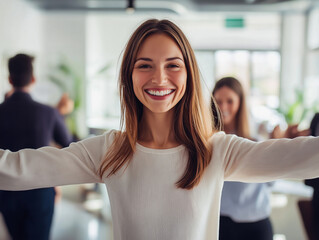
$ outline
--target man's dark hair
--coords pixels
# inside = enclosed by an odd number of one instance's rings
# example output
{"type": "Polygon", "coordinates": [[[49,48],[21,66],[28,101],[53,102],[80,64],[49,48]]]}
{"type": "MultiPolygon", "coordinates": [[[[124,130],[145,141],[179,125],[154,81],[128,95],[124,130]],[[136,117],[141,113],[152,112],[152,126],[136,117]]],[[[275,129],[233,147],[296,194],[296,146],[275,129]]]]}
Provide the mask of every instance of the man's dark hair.
{"type": "Polygon", "coordinates": [[[18,54],[13,57],[9,59],[8,64],[9,73],[12,84],[14,88],[21,88],[26,86],[31,83],[33,75],[33,65],[32,65],[34,58],[35,57],[24,54],[18,54]]]}

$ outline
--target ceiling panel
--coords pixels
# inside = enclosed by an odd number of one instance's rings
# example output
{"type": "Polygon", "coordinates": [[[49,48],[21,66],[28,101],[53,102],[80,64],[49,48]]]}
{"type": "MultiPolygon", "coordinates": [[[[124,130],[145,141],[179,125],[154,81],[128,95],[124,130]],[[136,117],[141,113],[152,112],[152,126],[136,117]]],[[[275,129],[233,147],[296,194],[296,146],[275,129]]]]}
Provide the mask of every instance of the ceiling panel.
{"type": "Polygon", "coordinates": [[[296,0],[190,0],[193,2],[197,4],[242,4],[246,5],[255,4],[273,4],[285,2],[292,2],[296,0]]]}
{"type": "Polygon", "coordinates": [[[180,14],[184,12],[191,11],[199,12],[206,11],[260,11],[263,9],[272,11],[295,10],[297,9],[306,10],[315,3],[319,1],[315,0],[173,0],[169,1],[165,0],[24,0],[43,10],[78,10],[91,11],[95,10],[106,11],[125,11],[130,1],[132,1],[137,12],[154,11],[172,12],[180,14]]]}

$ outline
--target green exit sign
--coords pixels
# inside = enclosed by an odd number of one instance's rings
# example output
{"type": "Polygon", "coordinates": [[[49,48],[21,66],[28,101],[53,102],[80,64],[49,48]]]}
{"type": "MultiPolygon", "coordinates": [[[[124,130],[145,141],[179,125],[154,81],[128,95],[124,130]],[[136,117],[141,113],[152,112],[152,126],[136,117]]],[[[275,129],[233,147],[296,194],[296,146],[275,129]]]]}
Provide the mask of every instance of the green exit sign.
{"type": "Polygon", "coordinates": [[[243,18],[226,18],[225,21],[225,27],[228,28],[244,28],[245,26],[245,22],[243,18]]]}

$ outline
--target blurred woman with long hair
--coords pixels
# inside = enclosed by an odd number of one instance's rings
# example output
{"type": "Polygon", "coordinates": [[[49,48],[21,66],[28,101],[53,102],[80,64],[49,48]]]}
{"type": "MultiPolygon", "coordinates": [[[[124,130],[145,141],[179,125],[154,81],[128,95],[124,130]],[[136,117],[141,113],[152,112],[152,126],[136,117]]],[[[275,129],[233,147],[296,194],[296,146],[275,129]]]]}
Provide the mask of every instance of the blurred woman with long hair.
{"type": "MultiPolygon", "coordinates": [[[[271,222],[269,217],[271,209],[270,202],[270,191],[267,183],[253,183],[231,182],[225,182],[223,188],[221,202],[219,240],[225,240],[248,239],[269,240],[273,240],[273,232],[271,222]]],[[[233,77],[226,77],[217,81],[213,90],[213,95],[218,105],[221,112],[223,123],[223,128],[226,134],[235,134],[240,137],[252,139],[250,132],[249,118],[244,90],[239,80],[233,77]]]]}

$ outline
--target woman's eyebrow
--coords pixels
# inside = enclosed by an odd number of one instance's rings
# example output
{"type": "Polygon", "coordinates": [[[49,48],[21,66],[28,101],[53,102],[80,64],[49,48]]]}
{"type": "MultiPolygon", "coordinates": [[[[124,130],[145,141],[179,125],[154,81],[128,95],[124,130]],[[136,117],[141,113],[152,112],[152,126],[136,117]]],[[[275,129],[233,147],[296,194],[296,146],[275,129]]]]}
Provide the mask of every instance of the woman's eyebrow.
{"type": "MultiPolygon", "coordinates": [[[[154,61],[150,58],[146,58],[142,57],[135,60],[137,61],[134,62],[141,61],[146,61],[150,62],[154,61]]],[[[179,57],[170,57],[172,58],[168,58],[164,61],[168,61],[177,60],[183,61],[183,59],[179,57]]]]}
{"type": "Polygon", "coordinates": [[[143,60],[141,61],[152,61],[152,59],[148,58],[138,58],[138,60],[137,58],[135,62],[143,60]]]}
{"type": "Polygon", "coordinates": [[[182,58],[178,57],[170,57],[172,58],[167,58],[166,61],[177,60],[184,61],[182,58]]]}

